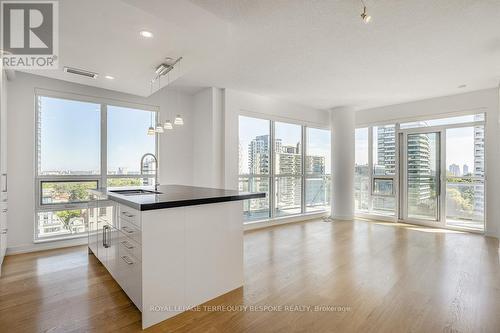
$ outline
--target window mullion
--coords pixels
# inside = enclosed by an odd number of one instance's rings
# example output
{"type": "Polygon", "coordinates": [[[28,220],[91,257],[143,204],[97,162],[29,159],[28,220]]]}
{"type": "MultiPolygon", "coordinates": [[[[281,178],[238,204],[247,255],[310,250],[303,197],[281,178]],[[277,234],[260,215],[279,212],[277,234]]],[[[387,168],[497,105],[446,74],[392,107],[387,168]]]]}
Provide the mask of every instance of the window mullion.
{"type": "Polygon", "coordinates": [[[100,132],[100,145],[101,149],[100,160],[100,165],[101,169],[100,171],[101,175],[100,180],[101,178],[101,183],[98,187],[107,187],[107,176],[108,172],[107,167],[107,105],[102,102],[100,109],[100,117],[101,121],[100,132]]]}
{"type": "Polygon", "coordinates": [[[301,148],[302,146],[301,153],[301,214],[305,213],[306,210],[305,205],[306,207],[305,192],[305,157],[307,152],[306,151],[306,126],[301,126],[301,148]]]}
{"type": "Polygon", "coordinates": [[[270,160],[269,177],[270,175],[269,192],[270,218],[275,218],[276,192],[276,186],[275,181],[276,183],[275,172],[275,131],[274,129],[275,125],[275,121],[269,121],[270,131],[270,160]]]}

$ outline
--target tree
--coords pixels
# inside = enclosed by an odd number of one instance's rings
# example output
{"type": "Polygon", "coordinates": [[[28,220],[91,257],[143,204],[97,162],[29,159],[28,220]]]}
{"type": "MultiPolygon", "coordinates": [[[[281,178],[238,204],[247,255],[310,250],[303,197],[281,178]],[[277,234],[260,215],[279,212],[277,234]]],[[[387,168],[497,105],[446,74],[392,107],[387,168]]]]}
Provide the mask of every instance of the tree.
{"type": "Polygon", "coordinates": [[[72,219],[77,217],[81,217],[81,211],[79,210],[67,210],[63,211],[59,211],[54,214],[59,217],[63,223],[66,229],[71,230],[70,225],[70,223],[72,219]]]}

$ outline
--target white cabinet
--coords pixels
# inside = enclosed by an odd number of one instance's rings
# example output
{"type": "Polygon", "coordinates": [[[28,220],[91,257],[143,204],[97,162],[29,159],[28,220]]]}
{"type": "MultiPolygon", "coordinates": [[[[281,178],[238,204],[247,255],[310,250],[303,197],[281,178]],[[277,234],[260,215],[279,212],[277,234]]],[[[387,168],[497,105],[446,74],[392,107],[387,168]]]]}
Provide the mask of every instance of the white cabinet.
{"type": "MultiPolygon", "coordinates": [[[[101,219],[95,228],[89,232],[89,247],[132,301],[142,313],[142,328],[146,328],[176,315],[191,307],[205,302],[243,285],[243,234],[242,201],[234,201],[220,203],[143,211],[139,211],[118,203],[113,208],[114,214],[108,215],[106,220],[101,219]]],[[[98,201],[97,205],[105,205],[106,200],[98,201]]]]}
{"type": "Polygon", "coordinates": [[[93,198],[97,200],[90,203],[88,208],[94,210],[94,219],[89,220],[89,248],[110,273],[117,282],[141,312],[142,310],[142,258],[140,220],[141,216],[140,212],[108,200],[103,200],[99,198],[93,198]]]}
{"type": "Polygon", "coordinates": [[[6,98],[7,93],[6,84],[7,82],[5,73],[0,67],[0,144],[0,275],[1,273],[1,267],[7,248],[7,240],[8,226],[7,222],[8,218],[8,185],[7,183],[8,179],[7,174],[7,103],[6,98]]]}

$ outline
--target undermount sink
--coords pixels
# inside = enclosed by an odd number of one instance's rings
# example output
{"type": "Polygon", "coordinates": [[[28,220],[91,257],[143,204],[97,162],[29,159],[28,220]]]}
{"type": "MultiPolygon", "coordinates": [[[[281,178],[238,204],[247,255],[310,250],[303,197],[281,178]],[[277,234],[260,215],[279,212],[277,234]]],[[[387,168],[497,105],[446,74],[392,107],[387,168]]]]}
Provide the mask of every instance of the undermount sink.
{"type": "Polygon", "coordinates": [[[111,190],[110,192],[122,195],[145,195],[158,194],[162,194],[161,192],[151,191],[153,190],[135,189],[129,189],[127,190],[111,190]]]}

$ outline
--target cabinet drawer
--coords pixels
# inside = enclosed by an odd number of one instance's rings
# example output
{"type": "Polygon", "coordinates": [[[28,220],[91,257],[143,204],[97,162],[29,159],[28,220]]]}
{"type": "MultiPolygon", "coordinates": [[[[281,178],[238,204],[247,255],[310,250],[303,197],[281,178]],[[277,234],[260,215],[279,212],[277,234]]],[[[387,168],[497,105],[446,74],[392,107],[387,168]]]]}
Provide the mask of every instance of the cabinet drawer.
{"type": "Polygon", "coordinates": [[[137,260],[142,261],[142,251],[141,244],[138,243],[134,241],[130,238],[123,235],[125,234],[121,233],[120,232],[119,243],[120,249],[120,253],[123,253],[128,254],[136,258],[137,260]]]}
{"type": "Polygon", "coordinates": [[[136,258],[131,255],[126,251],[123,250],[123,247],[120,247],[118,251],[119,255],[117,259],[118,272],[117,281],[124,291],[137,307],[142,312],[142,287],[141,282],[142,278],[141,271],[142,267],[142,263],[136,258]]]}
{"type": "Polygon", "coordinates": [[[134,209],[124,205],[120,204],[118,213],[120,218],[124,219],[130,222],[135,225],[140,229],[141,227],[141,218],[140,211],[138,211],[134,209]]]}
{"type": "Polygon", "coordinates": [[[128,221],[124,219],[120,218],[119,221],[119,229],[123,235],[124,235],[130,238],[134,241],[140,244],[142,244],[141,235],[141,230],[135,225],[128,221]]]}

